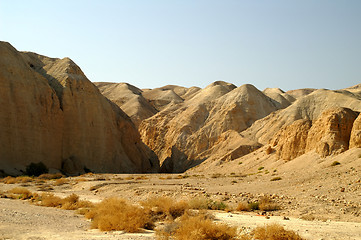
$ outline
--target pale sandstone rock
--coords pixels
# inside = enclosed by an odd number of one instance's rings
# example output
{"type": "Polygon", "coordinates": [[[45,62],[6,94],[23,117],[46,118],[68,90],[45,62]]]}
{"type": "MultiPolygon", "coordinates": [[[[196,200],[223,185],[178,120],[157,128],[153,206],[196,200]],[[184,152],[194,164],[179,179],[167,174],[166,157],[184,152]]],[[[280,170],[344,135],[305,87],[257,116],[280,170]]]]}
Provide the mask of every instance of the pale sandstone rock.
{"type": "MultiPolygon", "coordinates": [[[[255,121],[266,116],[277,109],[273,101],[251,85],[244,85],[238,88],[234,88],[234,85],[222,82],[215,82],[197,93],[193,98],[189,99],[183,103],[167,108],[150,118],[143,121],[139,127],[143,140],[150,148],[156,152],[163,165],[162,167],[163,171],[172,171],[181,172],[210,156],[212,152],[207,150],[212,148],[217,142],[222,133],[231,130],[238,132],[243,130],[250,126],[255,121]]],[[[223,149],[224,155],[234,152],[234,156],[248,153],[254,149],[253,147],[243,147],[238,146],[226,153],[227,149],[223,149]]]]}
{"type": "Polygon", "coordinates": [[[117,83],[95,82],[95,84],[103,95],[116,104],[131,118],[134,124],[138,127],[141,121],[152,116],[158,112],[142,95],[142,90],[139,89],[129,84],[125,83],[117,83]]]}
{"type": "Polygon", "coordinates": [[[311,127],[311,121],[301,119],[296,121],[292,124],[285,127],[280,130],[271,141],[272,148],[277,147],[276,156],[285,160],[291,160],[305,153],[306,146],[308,136],[308,132],[311,127]]]}
{"type": "Polygon", "coordinates": [[[356,119],[354,122],[351,132],[350,141],[350,148],[360,148],[361,146],[361,113],[356,119]]]}
{"type": "Polygon", "coordinates": [[[318,119],[323,112],[329,109],[339,107],[348,108],[354,111],[361,112],[361,98],[356,97],[348,92],[342,91],[334,91],[321,89],[298,99],[288,107],[279,111],[273,112],[264,118],[257,121],[249,128],[241,134],[264,145],[268,143],[281,128],[290,125],[295,121],[301,119],[312,121],[318,119]]]}
{"type": "MultiPolygon", "coordinates": [[[[12,170],[16,169],[22,169],[31,162],[37,162],[41,161],[50,168],[61,169],[66,159],[71,159],[78,168],[86,168],[98,172],[134,172],[153,171],[157,169],[157,159],[150,149],[143,144],[137,131],[127,115],[116,106],[101,95],[99,91],[86,77],[77,65],[68,58],[60,59],[50,58],[33,53],[19,53],[9,43],[0,42],[0,105],[0,127],[2,134],[0,148],[0,168],[12,170]]],[[[80,172],[84,169],[73,169],[80,172]]]]}
{"type": "Polygon", "coordinates": [[[355,120],[358,115],[358,113],[346,108],[340,108],[336,109],[331,109],[326,111],[313,123],[311,128],[308,134],[307,142],[306,151],[310,151],[315,149],[317,153],[324,157],[331,155],[338,154],[347,150],[348,151],[351,132],[352,127],[355,120]]]}
{"type": "Polygon", "coordinates": [[[338,154],[349,149],[349,143],[352,127],[358,113],[346,108],[334,108],[325,111],[318,119],[313,121],[300,119],[289,125],[281,129],[270,142],[272,146],[277,148],[277,156],[285,160],[291,160],[307,152],[315,150],[322,158],[331,155],[338,154]]]}

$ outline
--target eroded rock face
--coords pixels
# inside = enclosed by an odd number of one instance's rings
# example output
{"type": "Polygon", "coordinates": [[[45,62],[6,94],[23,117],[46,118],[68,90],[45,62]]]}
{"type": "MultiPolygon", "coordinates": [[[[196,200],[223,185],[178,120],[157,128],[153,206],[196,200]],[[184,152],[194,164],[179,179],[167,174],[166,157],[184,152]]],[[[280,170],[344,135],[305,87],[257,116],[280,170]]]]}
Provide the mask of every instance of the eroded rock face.
{"type": "Polygon", "coordinates": [[[143,96],[141,90],[129,84],[125,83],[113,83],[97,82],[99,83],[94,83],[99,89],[102,94],[110,100],[119,106],[132,120],[134,124],[138,127],[143,120],[148,118],[152,116],[158,112],[143,96]]]}
{"type": "MultiPolygon", "coordinates": [[[[277,109],[272,99],[266,96],[252,85],[244,85],[238,88],[231,84],[223,82],[216,82],[197,92],[195,96],[189,99],[182,104],[175,105],[167,108],[150,118],[143,121],[139,128],[143,140],[150,148],[156,152],[163,165],[162,167],[163,171],[181,172],[196,164],[201,162],[210,157],[213,152],[208,150],[218,144],[221,134],[231,130],[239,132],[247,128],[255,121],[266,116],[277,109]]],[[[252,142],[252,146],[242,147],[238,145],[228,149],[222,149],[223,153],[233,159],[256,149],[259,146],[254,147],[252,142]]]]}
{"type": "Polygon", "coordinates": [[[361,146],[361,113],[356,119],[354,122],[351,133],[350,142],[350,148],[356,148],[354,147],[360,148],[361,146]]]}
{"type": "Polygon", "coordinates": [[[335,154],[338,154],[347,150],[348,151],[351,132],[352,127],[355,120],[358,115],[358,113],[346,108],[339,108],[337,109],[331,109],[324,112],[319,119],[314,122],[308,134],[306,151],[310,151],[315,149],[317,153],[324,157],[335,154]]]}
{"type": "Polygon", "coordinates": [[[60,59],[50,58],[33,53],[18,53],[10,44],[1,42],[0,47],[0,104],[5,107],[0,108],[0,127],[2,132],[0,149],[1,167],[8,169],[22,169],[31,162],[37,162],[41,161],[50,168],[60,169],[64,166],[74,166],[73,173],[83,172],[85,168],[98,172],[140,172],[157,170],[157,159],[153,152],[140,140],[139,134],[127,115],[114,104],[101,95],[99,91],[86,77],[78,66],[68,58],[60,59]]]}
{"type": "Polygon", "coordinates": [[[292,124],[282,128],[270,142],[272,146],[277,148],[277,156],[285,160],[291,160],[307,152],[315,150],[320,155],[323,157],[340,153],[348,150],[350,141],[351,131],[358,113],[346,108],[334,108],[324,111],[319,118],[313,121],[300,119],[296,121],[292,124]]]}
{"type": "Polygon", "coordinates": [[[311,121],[307,120],[301,120],[296,121],[292,124],[283,128],[279,131],[271,142],[271,147],[277,147],[276,155],[280,158],[287,160],[291,160],[305,153],[306,148],[309,129],[311,128],[311,121]]]}

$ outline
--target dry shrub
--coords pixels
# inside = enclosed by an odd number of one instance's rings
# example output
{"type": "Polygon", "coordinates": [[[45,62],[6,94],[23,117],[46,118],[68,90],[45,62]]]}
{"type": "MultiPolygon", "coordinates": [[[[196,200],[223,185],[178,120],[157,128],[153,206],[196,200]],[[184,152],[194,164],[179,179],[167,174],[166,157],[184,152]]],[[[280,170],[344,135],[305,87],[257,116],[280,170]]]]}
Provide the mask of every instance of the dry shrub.
{"type": "Polygon", "coordinates": [[[168,197],[152,197],[146,201],[140,202],[143,207],[148,213],[152,218],[154,220],[160,220],[168,218],[169,219],[174,219],[179,217],[182,216],[189,207],[188,203],[184,201],[175,201],[172,199],[168,197]]]}
{"type": "Polygon", "coordinates": [[[55,186],[59,186],[69,183],[69,180],[65,178],[58,178],[60,179],[56,179],[54,183],[55,186]]]}
{"type": "Polygon", "coordinates": [[[53,195],[55,194],[43,193],[40,197],[40,204],[41,206],[52,207],[61,207],[62,205],[62,199],[60,197],[53,195]]]}
{"type": "Polygon", "coordinates": [[[25,176],[21,176],[14,178],[16,177],[14,177],[9,176],[4,178],[0,181],[6,184],[24,183],[31,182],[33,179],[31,177],[25,176]]]}
{"type": "Polygon", "coordinates": [[[188,201],[189,208],[192,209],[208,209],[208,205],[210,200],[205,197],[197,197],[195,198],[194,198],[188,201]]]}
{"type": "Polygon", "coordinates": [[[92,228],[97,228],[103,231],[122,230],[129,232],[139,232],[141,228],[149,228],[153,227],[153,223],[151,222],[148,215],[144,213],[143,209],[137,206],[132,205],[128,203],[125,200],[114,198],[104,200],[98,204],[87,213],[84,215],[88,218],[92,219],[92,228]]]}
{"type": "Polygon", "coordinates": [[[188,203],[190,209],[203,209],[216,210],[220,210],[231,211],[231,210],[224,202],[220,201],[214,201],[205,197],[196,197],[198,198],[191,199],[188,203]]]}
{"type": "Polygon", "coordinates": [[[84,178],[83,178],[78,178],[74,180],[77,182],[84,182],[88,180],[84,178]]]}
{"type": "Polygon", "coordinates": [[[17,184],[18,183],[26,183],[31,182],[34,180],[30,177],[26,176],[18,176],[20,177],[16,177],[17,184]]]}
{"type": "Polygon", "coordinates": [[[59,179],[63,177],[64,177],[64,175],[60,173],[56,173],[52,174],[48,173],[43,173],[45,174],[41,174],[38,178],[39,179],[44,179],[48,180],[55,179],[59,179]]]}
{"type": "Polygon", "coordinates": [[[259,202],[259,209],[263,211],[272,211],[279,210],[280,208],[278,204],[273,201],[273,200],[268,197],[262,197],[259,202]]]}
{"type": "Polygon", "coordinates": [[[5,183],[6,184],[12,184],[16,183],[15,178],[10,176],[8,176],[6,177],[2,179],[1,178],[1,182],[5,183]]]}
{"type": "Polygon", "coordinates": [[[17,188],[14,188],[8,191],[9,193],[14,194],[9,196],[9,197],[15,199],[23,199],[21,200],[30,199],[32,197],[32,193],[28,190],[25,188],[19,187],[15,187],[17,188]]]}
{"type": "Polygon", "coordinates": [[[134,179],[138,180],[148,180],[149,178],[145,176],[139,176],[134,179]]]}
{"type": "Polygon", "coordinates": [[[43,193],[45,194],[42,194],[39,200],[41,201],[40,205],[43,206],[60,208],[68,210],[76,210],[80,208],[84,208],[86,209],[90,208],[94,206],[91,202],[87,201],[81,201],[79,200],[79,196],[75,194],[74,193],[63,199],[59,197],[52,194],[47,193],[43,193]]]}
{"type": "Polygon", "coordinates": [[[161,231],[163,232],[157,232],[157,236],[164,239],[169,239],[169,238],[178,240],[201,239],[211,239],[224,240],[237,239],[237,227],[230,227],[224,224],[217,224],[201,215],[197,216],[190,216],[186,214],[180,218],[179,224],[173,225],[173,229],[167,229],[171,232],[161,231]]]}
{"type": "Polygon", "coordinates": [[[298,234],[293,231],[289,230],[286,230],[281,226],[277,224],[272,224],[262,227],[257,227],[251,234],[253,235],[254,239],[271,240],[304,240],[298,234]]]}
{"type": "Polygon", "coordinates": [[[124,180],[133,180],[135,178],[131,176],[127,176],[129,177],[125,177],[124,180]]]}
{"type": "Polygon", "coordinates": [[[275,177],[270,180],[271,181],[278,181],[283,179],[280,177],[275,177]]]}
{"type": "Polygon", "coordinates": [[[251,210],[249,204],[246,202],[240,202],[237,207],[236,210],[239,211],[249,211],[251,210]]]}
{"type": "Polygon", "coordinates": [[[52,185],[47,184],[45,185],[40,185],[38,188],[39,191],[51,191],[55,189],[51,186],[52,185]]]}

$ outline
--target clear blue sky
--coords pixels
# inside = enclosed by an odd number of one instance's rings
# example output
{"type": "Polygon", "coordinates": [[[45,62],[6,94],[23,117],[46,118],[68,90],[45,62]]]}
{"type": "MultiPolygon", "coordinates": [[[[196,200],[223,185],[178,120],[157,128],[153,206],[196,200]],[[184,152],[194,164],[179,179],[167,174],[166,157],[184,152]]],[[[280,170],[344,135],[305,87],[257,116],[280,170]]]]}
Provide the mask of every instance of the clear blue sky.
{"type": "Polygon", "coordinates": [[[43,55],[60,58],[69,57],[79,65],[91,81],[127,82],[141,88],[154,88],[169,84],[204,87],[214,81],[223,80],[239,86],[246,83],[252,84],[261,90],[267,87],[279,87],[284,90],[310,87],[319,88],[339,89],[361,83],[361,0],[286,0],[282,1],[258,0],[163,0],[101,0],[96,1],[86,0],[0,0],[0,36],[2,41],[8,41],[18,50],[36,52],[43,55]]]}

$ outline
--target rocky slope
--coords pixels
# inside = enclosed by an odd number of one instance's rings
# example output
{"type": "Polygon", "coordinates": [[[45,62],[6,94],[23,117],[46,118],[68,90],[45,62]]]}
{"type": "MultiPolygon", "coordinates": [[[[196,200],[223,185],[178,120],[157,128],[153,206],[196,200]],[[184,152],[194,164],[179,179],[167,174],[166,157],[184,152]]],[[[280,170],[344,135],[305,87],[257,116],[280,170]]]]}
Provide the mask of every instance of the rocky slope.
{"type": "Polygon", "coordinates": [[[244,85],[237,88],[231,84],[223,82],[216,82],[199,91],[191,98],[183,102],[185,103],[170,106],[152,117],[147,119],[142,122],[139,129],[143,140],[148,146],[155,151],[162,163],[162,171],[169,172],[181,172],[200,163],[217,152],[217,155],[226,159],[230,156],[240,156],[248,153],[259,147],[258,143],[242,137],[238,133],[250,127],[255,121],[264,117],[278,109],[277,105],[274,100],[268,97],[251,85],[244,85]],[[227,135],[221,135],[229,131],[235,131],[227,135]],[[224,141],[229,141],[233,144],[224,143],[224,141]],[[226,145],[229,146],[226,148],[219,148],[226,145]],[[237,143],[233,142],[237,138],[237,143]]]}
{"type": "Polygon", "coordinates": [[[100,92],[110,100],[119,106],[132,120],[134,124],[138,127],[141,121],[152,116],[158,112],[158,111],[142,94],[143,91],[129,84],[125,83],[117,83],[95,82],[94,84],[99,88],[100,92]]]}
{"type": "Polygon", "coordinates": [[[0,106],[0,128],[2,134],[0,138],[0,169],[16,174],[30,163],[42,161],[50,168],[61,169],[72,174],[83,172],[85,168],[98,172],[134,172],[157,171],[159,162],[154,154],[140,139],[139,134],[127,115],[114,104],[102,96],[99,91],[86,77],[78,66],[68,58],[61,59],[51,58],[28,52],[20,53],[9,44],[4,42],[0,42],[0,106]]]}

